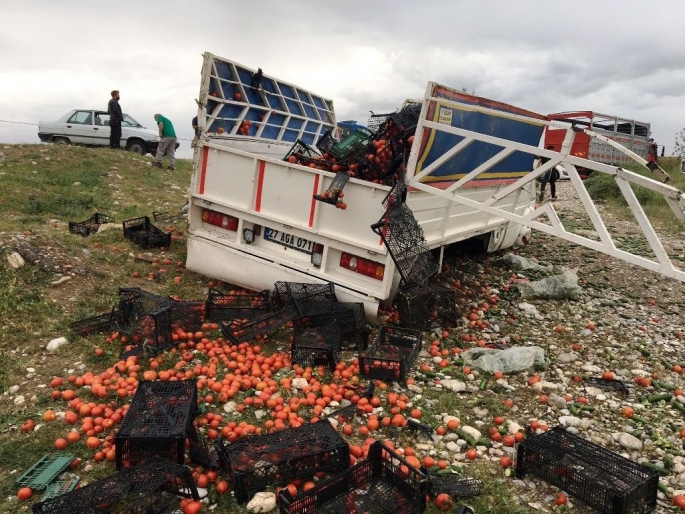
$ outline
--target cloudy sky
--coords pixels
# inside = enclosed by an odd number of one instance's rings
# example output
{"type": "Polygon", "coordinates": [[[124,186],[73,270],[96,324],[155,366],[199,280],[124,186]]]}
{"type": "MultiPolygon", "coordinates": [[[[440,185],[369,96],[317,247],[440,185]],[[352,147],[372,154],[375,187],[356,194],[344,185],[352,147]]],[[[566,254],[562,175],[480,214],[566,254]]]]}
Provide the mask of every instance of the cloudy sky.
{"type": "MultiPolygon", "coordinates": [[[[543,114],[574,110],[593,110],[651,123],[654,139],[672,153],[676,133],[685,128],[685,2],[681,0],[579,0],[568,2],[528,0],[432,1],[347,0],[342,2],[295,0],[116,1],[84,0],[0,0],[0,120],[30,123],[55,120],[72,108],[106,108],[110,89],[120,89],[123,110],[150,128],[154,112],[161,112],[175,123],[180,138],[192,138],[190,122],[196,111],[203,51],[209,51],[333,99],[338,119],[366,120],[370,110],[381,112],[395,109],[405,98],[421,98],[429,79],[543,114]]],[[[38,142],[36,126],[2,122],[0,126],[0,142],[38,142]]],[[[181,142],[186,156],[190,156],[188,142],[181,142]]]]}

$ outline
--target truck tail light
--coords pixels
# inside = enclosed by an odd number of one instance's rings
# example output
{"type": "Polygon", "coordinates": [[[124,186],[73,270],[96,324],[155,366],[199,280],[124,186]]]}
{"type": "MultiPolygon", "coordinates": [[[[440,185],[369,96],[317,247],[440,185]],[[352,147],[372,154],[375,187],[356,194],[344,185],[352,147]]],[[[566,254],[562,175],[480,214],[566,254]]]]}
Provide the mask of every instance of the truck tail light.
{"type": "Polygon", "coordinates": [[[324,245],[316,243],[314,247],[311,257],[311,262],[316,268],[320,268],[322,263],[323,257],[323,253],[324,245]]]}
{"type": "Polygon", "coordinates": [[[202,215],[203,222],[235,232],[237,231],[239,219],[233,216],[208,209],[204,209],[202,215]]]}
{"type": "Polygon", "coordinates": [[[360,274],[379,280],[383,280],[384,277],[385,265],[357,256],[344,252],[342,252],[340,260],[340,266],[360,274]]]}

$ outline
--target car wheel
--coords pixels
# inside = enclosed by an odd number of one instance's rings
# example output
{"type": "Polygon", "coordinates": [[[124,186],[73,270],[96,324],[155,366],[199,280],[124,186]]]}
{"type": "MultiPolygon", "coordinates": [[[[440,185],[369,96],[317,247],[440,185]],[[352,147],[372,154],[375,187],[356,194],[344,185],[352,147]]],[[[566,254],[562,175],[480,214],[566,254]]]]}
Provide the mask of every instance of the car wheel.
{"type": "Polygon", "coordinates": [[[127,147],[127,150],[131,151],[133,153],[141,155],[146,155],[147,151],[145,144],[141,141],[134,141],[130,143],[129,143],[127,147]]]}
{"type": "Polygon", "coordinates": [[[65,144],[70,144],[70,140],[68,138],[64,137],[56,137],[53,139],[53,143],[56,144],[62,145],[65,144]]]}

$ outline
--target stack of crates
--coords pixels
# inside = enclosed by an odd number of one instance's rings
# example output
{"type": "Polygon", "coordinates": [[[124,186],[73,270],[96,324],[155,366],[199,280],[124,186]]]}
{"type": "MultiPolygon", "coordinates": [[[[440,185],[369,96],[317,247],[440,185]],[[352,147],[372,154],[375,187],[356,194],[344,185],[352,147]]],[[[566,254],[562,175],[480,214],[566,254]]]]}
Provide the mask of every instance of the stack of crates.
{"type": "Polygon", "coordinates": [[[138,465],[156,457],[180,464],[185,463],[185,443],[187,435],[191,429],[197,406],[197,384],[195,380],[183,380],[179,381],[140,381],[130,406],[115,437],[116,459],[117,469],[138,465]]]}

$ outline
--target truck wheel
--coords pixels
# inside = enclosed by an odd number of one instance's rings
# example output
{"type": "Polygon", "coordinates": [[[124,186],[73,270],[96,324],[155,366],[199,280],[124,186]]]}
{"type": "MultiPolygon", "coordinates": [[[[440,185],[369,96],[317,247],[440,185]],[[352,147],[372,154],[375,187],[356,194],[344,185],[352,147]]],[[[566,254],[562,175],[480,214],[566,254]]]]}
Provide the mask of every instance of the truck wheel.
{"type": "Polygon", "coordinates": [[[70,144],[70,140],[68,138],[64,137],[56,137],[53,139],[53,143],[61,145],[70,144]]]}
{"type": "Polygon", "coordinates": [[[129,143],[127,147],[127,150],[132,152],[133,153],[141,155],[146,155],[147,151],[145,144],[141,141],[137,140],[129,143]]]}

